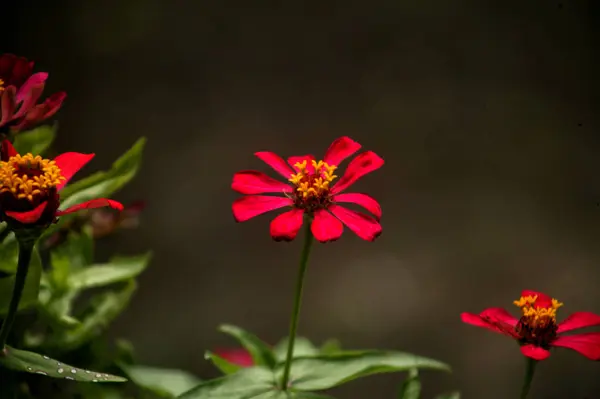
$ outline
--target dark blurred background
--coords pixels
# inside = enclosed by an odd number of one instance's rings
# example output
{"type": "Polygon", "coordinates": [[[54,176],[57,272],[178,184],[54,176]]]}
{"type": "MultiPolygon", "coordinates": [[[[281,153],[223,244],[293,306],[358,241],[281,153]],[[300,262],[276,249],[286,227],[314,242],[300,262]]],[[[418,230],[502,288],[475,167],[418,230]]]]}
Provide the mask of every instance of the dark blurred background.
{"type": "MultiPolygon", "coordinates": [[[[217,374],[203,358],[203,350],[235,344],[215,329],[222,321],[241,325],[273,343],[286,334],[300,243],[273,243],[268,234],[269,215],[236,226],[231,215],[231,174],[240,169],[270,170],[251,154],[268,149],[284,155],[322,153],[334,138],[346,134],[385,158],[386,166],[357,185],[382,201],[384,234],[374,243],[363,242],[349,233],[336,243],[316,246],[309,271],[299,333],[318,341],[337,336],[346,347],[401,349],[447,361],[455,368],[452,375],[427,373],[424,379],[426,399],[444,390],[461,389],[466,399],[505,399],[517,396],[525,364],[513,341],[460,323],[459,313],[512,304],[524,287],[545,291],[566,303],[560,315],[577,310],[600,311],[600,190],[599,83],[600,5],[599,1],[388,0],[368,1],[199,1],[185,0],[19,1],[2,4],[2,49],[36,59],[37,69],[51,72],[47,93],[64,88],[69,96],[60,114],[58,149],[98,153],[88,172],[107,167],[142,134],[150,139],[140,177],[116,198],[126,201],[144,198],[149,204],[140,229],[102,242],[104,252],[136,253],[151,247],[156,255],[129,310],[111,332],[132,340],[143,363],[190,369],[205,379],[217,374]]],[[[564,349],[540,366],[533,388],[533,398],[579,399],[600,397],[599,365],[564,349]]],[[[393,398],[403,375],[386,375],[355,382],[333,392],[342,399],[393,398]]]]}

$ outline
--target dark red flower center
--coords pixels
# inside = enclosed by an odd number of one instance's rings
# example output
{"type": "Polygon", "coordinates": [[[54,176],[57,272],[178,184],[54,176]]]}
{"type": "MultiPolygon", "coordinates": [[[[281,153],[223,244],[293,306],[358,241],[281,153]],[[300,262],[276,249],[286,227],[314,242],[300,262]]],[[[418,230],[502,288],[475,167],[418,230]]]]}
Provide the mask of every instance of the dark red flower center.
{"type": "Polygon", "coordinates": [[[522,309],[523,315],[519,320],[516,326],[515,330],[522,344],[530,344],[547,349],[549,349],[551,342],[556,338],[557,334],[556,312],[559,307],[563,305],[554,298],[548,303],[538,301],[537,295],[522,297],[513,303],[522,309]]]}
{"type": "Polygon", "coordinates": [[[311,160],[312,168],[307,168],[307,159],[302,162],[298,162],[294,166],[299,173],[292,174],[289,181],[296,187],[291,197],[294,201],[294,206],[310,212],[326,207],[331,203],[330,186],[331,182],[337,177],[334,173],[337,168],[337,165],[330,165],[322,161],[311,160]]]}

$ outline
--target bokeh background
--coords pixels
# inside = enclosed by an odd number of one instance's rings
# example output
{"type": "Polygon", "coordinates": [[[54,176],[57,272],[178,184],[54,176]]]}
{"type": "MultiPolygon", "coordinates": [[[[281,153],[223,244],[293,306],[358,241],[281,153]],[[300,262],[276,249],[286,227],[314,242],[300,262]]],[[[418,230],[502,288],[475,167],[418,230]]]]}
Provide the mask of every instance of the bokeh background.
{"type": "MultiPolygon", "coordinates": [[[[600,185],[599,88],[600,5],[599,1],[513,0],[233,1],[167,0],[43,1],[13,1],[2,6],[2,49],[35,59],[39,69],[51,72],[48,91],[65,89],[69,96],[61,112],[58,149],[98,153],[88,172],[106,167],[141,135],[150,138],[141,175],[118,198],[125,201],[144,198],[149,204],[140,229],[101,242],[106,252],[136,253],[151,247],[156,255],[129,310],[110,333],[132,340],[143,363],[190,369],[205,379],[217,374],[203,358],[203,350],[235,344],[215,330],[222,321],[241,325],[273,343],[286,334],[300,243],[273,243],[268,235],[268,215],[236,226],[231,215],[231,174],[240,169],[270,170],[251,154],[269,149],[283,155],[322,153],[334,138],[347,134],[384,157],[386,167],[362,180],[357,187],[381,199],[384,233],[375,243],[363,242],[349,233],[336,243],[316,246],[309,269],[300,333],[317,341],[337,336],[346,347],[401,349],[447,361],[454,367],[453,375],[425,374],[425,399],[446,390],[460,389],[466,399],[503,399],[515,397],[522,381],[523,359],[512,341],[460,323],[459,312],[511,304],[523,287],[546,291],[566,303],[561,314],[577,310],[600,311],[600,185]]],[[[599,365],[567,350],[555,352],[538,370],[532,398],[573,399],[600,398],[599,365]]],[[[342,399],[393,398],[403,375],[386,375],[355,382],[333,392],[342,399]]]]}

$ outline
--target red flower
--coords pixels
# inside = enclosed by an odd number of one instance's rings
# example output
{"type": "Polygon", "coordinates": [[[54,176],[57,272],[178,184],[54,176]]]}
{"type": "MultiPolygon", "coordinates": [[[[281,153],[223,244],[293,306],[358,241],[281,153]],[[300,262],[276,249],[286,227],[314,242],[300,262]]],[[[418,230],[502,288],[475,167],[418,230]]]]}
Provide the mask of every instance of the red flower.
{"type": "Polygon", "coordinates": [[[5,221],[22,225],[33,225],[42,226],[47,225],[55,221],[56,217],[80,210],[108,206],[120,210],[124,207],[118,202],[104,198],[91,200],[71,207],[59,212],[60,199],[59,192],[67,183],[77,171],[93,158],[95,154],[84,154],[72,152],[64,153],[58,156],[53,161],[31,154],[19,155],[8,140],[4,140],[1,145],[5,159],[0,160],[0,217],[5,221]]]}
{"type": "Polygon", "coordinates": [[[563,333],[573,330],[587,327],[600,325],[600,316],[589,312],[575,312],[560,323],[556,323],[556,310],[564,304],[542,293],[524,290],[520,299],[513,303],[521,309],[523,314],[518,320],[501,308],[488,308],[478,315],[464,312],[461,316],[463,322],[488,329],[508,336],[518,341],[521,346],[521,351],[524,355],[536,360],[543,360],[550,357],[550,347],[564,347],[572,349],[593,360],[600,360],[600,333],[596,332],[563,335],[563,333]]]}
{"type": "Polygon", "coordinates": [[[18,57],[12,54],[1,54],[0,59],[0,129],[9,127],[13,133],[30,127],[56,114],[67,94],[62,92],[53,94],[42,103],[36,104],[43,91],[48,74],[44,72],[32,74],[33,63],[22,57],[18,57]]]}
{"type": "Polygon", "coordinates": [[[258,152],[254,154],[291,183],[280,182],[258,171],[240,171],[233,176],[232,189],[243,194],[280,193],[284,196],[249,195],[238,199],[233,203],[233,212],[236,222],[242,222],[268,211],[284,207],[293,208],[272,220],[270,228],[271,236],[276,240],[292,241],[303,224],[303,217],[305,213],[312,217],[311,229],[314,236],[319,242],[326,242],[338,239],[343,231],[342,222],[362,239],[372,241],[381,234],[382,228],[378,222],[382,214],[380,206],[374,198],[362,193],[341,193],[363,176],[381,167],[385,161],[373,152],[369,151],[360,154],[350,162],[344,174],[335,184],[330,184],[338,177],[334,174],[338,165],[361,148],[359,144],[347,137],[341,137],[333,142],[325,154],[323,161],[318,161],[311,155],[289,157],[287,163],[273,152],[258,152]],[[339,203],[352,203],[360,205],[373,214],[375,218],[340,206],[339,203]]]}
{"type": "Polygon", "coordinates": [[[241,367],[250,367],[254,365],[254,362],[250,353],[246,350],[241,348],[235,349],[227,348],[229,349],[218,349],[214,351],[215,354],[233,364],[237,365],[241,367]]]}

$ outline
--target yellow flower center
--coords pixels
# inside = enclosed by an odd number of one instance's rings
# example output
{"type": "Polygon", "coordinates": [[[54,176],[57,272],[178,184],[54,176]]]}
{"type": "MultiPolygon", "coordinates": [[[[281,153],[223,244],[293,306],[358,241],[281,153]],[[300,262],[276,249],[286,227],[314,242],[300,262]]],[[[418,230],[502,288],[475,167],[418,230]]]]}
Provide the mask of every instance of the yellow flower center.
{"type": "Polygon", "coordinates": [[[44,196],[50,189],[54,188],[61,183],[65,179],[55,161],[44,159],[38,155],[34,156],[30,153],[23,155],[16,155],[9,158],[8,162],[0,161],[0,193],[11,193],[16,199],[26,199],[33,203],[38,198],[44,196]]]}
{"type": "Polygon", "coordinates": [[[0,79],[0,93],[5,90],[4,86],[5,84],[4,80],[0,79]]]}
{"type": "Polygon", "coordinates": [[[535,296],[522,297],[518,300],[514,301],[514,304],[522,310],[523,317],[527,319],[530,325],[535,327],[540,326],[544,326],[556,323],[556,310],[564,304],[555,299],[552,299],[550,304],[546,306],[537,306],[536,302],[539,296],[535,296]]]}
{"type": "Polygon", "coordinates": [[[330,183],[337,177],[334,173],[338,166],[330,165],[325,162],[312,160],[312,165],[315,171],[307,171],[307,159],[302,162],[298,162],[294,166],[298,169],[298,173],[292,175],[288,180],[296,186],[296,191],[298,196],[306,200],[312,198],[321,197],[326,194],[327,194],[330,188],[330,183]]]}

